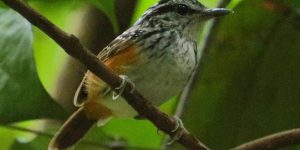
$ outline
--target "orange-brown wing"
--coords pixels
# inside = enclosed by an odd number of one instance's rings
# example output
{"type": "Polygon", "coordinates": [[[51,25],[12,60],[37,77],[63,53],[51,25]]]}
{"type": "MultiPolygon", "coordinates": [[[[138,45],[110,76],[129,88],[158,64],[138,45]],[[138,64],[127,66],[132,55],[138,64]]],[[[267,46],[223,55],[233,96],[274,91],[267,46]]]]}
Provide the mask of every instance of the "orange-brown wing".
{"type": "Polygon", "coordinates": [[[135,44],[136,41],[129,38],[123,38],[121,35],[114,40],[105,48],[100,52],[97,56],[100,60],[104,62],[108,59],[118,54],[118,53],[123,51],[135,44]]]}
{"type": "MultiPolygon", "coordinates": [[[[126,39],[118,38],[113,41],[104,49],[96,56],[101,60],[109,67],[117,73],[120,74],[124,74],[126,71],[125,67],[126,68],[131,65],[132,65],[137,62],[138,49],[134,46],[135,42],[129,39],[126,39]]],[[[74,101],[74,105],[77,106],[81,106],[84,101],[89,97],[94,97],[98,95],[100,91],[105,91],[106,85],[96,76],[90,72],[88,71],[85,76],[78,88],[75,94],[74,101]]]]}

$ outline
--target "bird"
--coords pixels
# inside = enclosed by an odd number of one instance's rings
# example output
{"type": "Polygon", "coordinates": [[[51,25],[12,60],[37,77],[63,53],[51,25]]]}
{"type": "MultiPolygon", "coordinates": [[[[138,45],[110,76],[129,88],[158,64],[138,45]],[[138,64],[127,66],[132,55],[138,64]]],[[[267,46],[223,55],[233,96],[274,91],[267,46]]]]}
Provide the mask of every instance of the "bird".
{"type": "MultiPolygon", "coordinates": [[[[172,97],[180,93],[195,70],[201,55],[197,48],[198,44],[198,36],[205,22],[212,18],[226,15],[233,12],[225,8],[208,8],[196,0],[160,0],[151,7],[127,30],[122,33],[97,55],[102,62],[116,73],[123,79],[124,83],[128,82],[133,84],[136,90],[140,92],[145,98],[151,101],[153,105],[158,106],[162,104],[172,97]]],[[[116,93],[103,81],[90,71],[87,71],[74,96],[74,105],[79,108],[71,115],[52,139],[48,148],[50,150],[62,150],[73,146],[79,142],[83,137],[95,124],[102,125],[106,124],[111,118],[134,117],[139,117],[138,113],[121,97],[116,93]]],[[[117,89],[122,91],[124,84],[117,89]]]]}

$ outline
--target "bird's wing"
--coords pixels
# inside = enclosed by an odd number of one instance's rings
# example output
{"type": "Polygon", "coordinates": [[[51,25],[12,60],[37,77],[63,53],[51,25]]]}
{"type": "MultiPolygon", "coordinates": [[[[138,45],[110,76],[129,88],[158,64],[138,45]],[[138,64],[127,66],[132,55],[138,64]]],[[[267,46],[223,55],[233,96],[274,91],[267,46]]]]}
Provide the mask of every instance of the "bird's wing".
{"type": "Polygon", "coordinates": [[[119,36],[114,40],[97,55],[97,56],[100,60],[104,62],[108,59],[114,56],[120,52],[131,46],[135,43],[135,40],[134,40],[130,38],[125,38],[121,36],[119,36]]]}
{"type": "MultiPolygon", "coordinates": [[[[136,49],[134,48],[134,44],[138,41],[125,37],[119,36],[114,40],[96,56],[109,67],[118,73],[121,73],[119,69],[122,64],[127,64],[134,60],[134,59],[129,57],[134,57],[136,49]],[[126,57],[128,59],[123,59],[126,57]]],[[[88,88],[86,84],[88,79],[87,80],[87,75],[85,75],[76,92],[74,98],[74,105],[78,107],[80,107],[87,98],[88,94],[88,88]]],[[[89,73],[91,72],[87,72],[87,74],[89,73]]]]}

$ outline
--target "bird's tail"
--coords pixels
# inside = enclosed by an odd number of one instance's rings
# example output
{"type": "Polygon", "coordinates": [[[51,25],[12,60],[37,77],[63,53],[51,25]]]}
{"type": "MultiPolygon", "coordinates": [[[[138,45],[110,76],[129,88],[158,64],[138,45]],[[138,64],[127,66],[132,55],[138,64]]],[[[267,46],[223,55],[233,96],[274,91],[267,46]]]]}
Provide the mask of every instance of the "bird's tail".
{"type": "Polygon", "coordinates": [[[64,124],[62,127],[53,138],[51,141],[49,145],[49,150],[64,150],[72,146],[78,142],[88,131],[98,120],[96,119],[92,119],[88,118],[83,107],[81,107],[75,112],[73,114],[64,124]]]}

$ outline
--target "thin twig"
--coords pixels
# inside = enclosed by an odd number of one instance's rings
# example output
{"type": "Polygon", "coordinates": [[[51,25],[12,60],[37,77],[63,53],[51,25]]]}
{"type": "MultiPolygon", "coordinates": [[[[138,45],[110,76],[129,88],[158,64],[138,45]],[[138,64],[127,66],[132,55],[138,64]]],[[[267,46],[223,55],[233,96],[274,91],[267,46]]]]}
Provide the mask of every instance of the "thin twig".
{"type": "Polygon", "coordinates": [[[293,129],[291,130],[285,131],[273,134],[259,139],[254,140],[232,149],[233,150],[272,150],[294,145],[300,144],[300,129],[293,129]]]}
{"type": "MultiPolygon", "coordinates": [[[[116,89],[122,83],[122,79],[117,75],[109,68],[102,63],[98,58],[87,50],[74,35],[70,35],[66,33],[60,29],[47,19],[39,13],[34,10],[29,6],[20,0],[1,0],[6,4],[18,12],[28,20],[34,25],[40,29],[55,41],[59,45],[63,48],[66,53],[73,57],[77,59],[83,64],[91,71],[114,89],[116,89]]],[[[137,90],[133,90],[133,85],[127,84],[122,95],[126,100],[140,115],[144,116],[150,120],[157,128],[173,137],[176,133],[172,132],[173,129],[176,128],[176,120],[163,113],[153,106],[151,102],[145,99],[137,90]]],[[[177,141],[184,146],[189,149],[198,150],[196,149],[203,150],[209,149],[205,145],[201,143],[198,139],[191,135],[186,129],[182,129],[182,137],[177,141]]]]}
{"type": "MultiPolygon", "coordinates": [[[[0,124],[1,127],[12,130],[16,130],[17,131],[30,133],[45,137],[49,138],[50,140],[54,135],[54,134],[36,130],[26,128],[14,125],[6,125],[0,124]]],[[[113,149],[120,146],[119,145],[121,144],[117,144],[115,143],[119,141],[116,141],[112,139],[110,144],[102,144],[100,143],[87,140],[82,140],[81,143],[82,145],[86,145],[98,147],[104,148],[113,149]]],[[[129,146],[125,144],[122,145],[122,146],[127,149],[145,150],[156,150],[152,148],[141,147],[133,146],[129,146]]]]}

